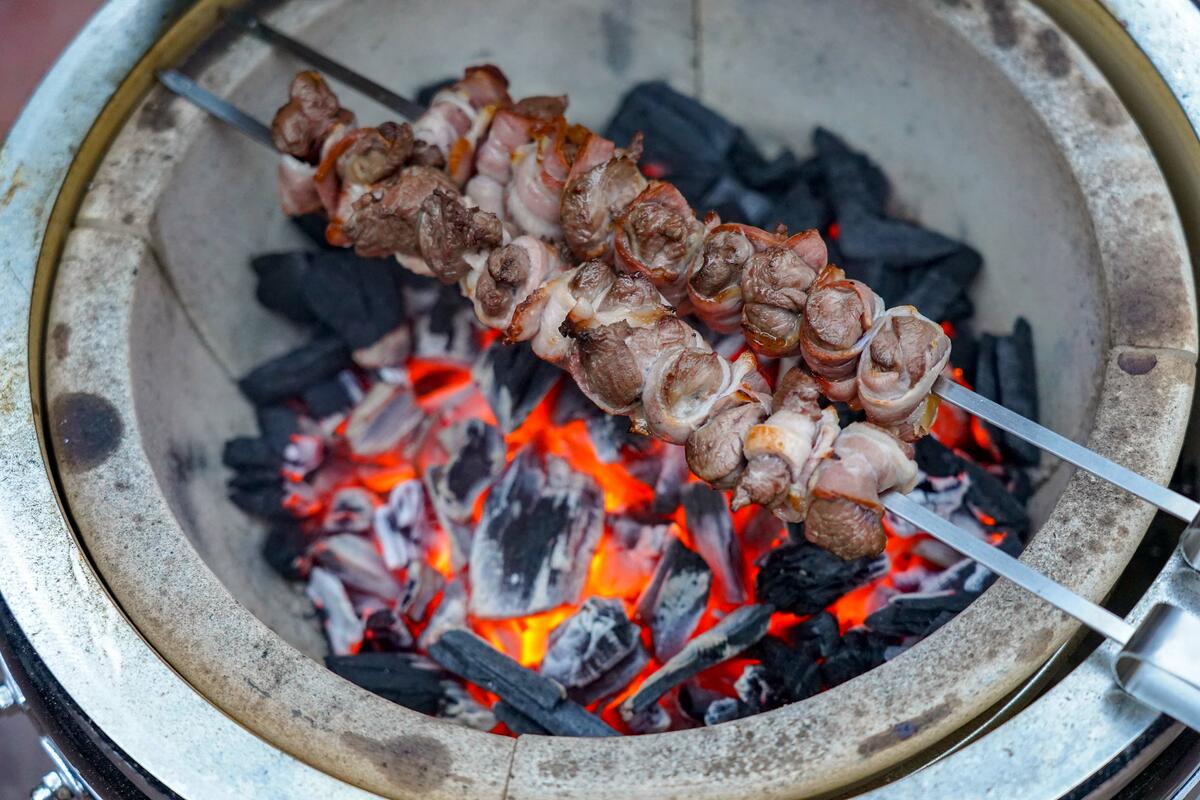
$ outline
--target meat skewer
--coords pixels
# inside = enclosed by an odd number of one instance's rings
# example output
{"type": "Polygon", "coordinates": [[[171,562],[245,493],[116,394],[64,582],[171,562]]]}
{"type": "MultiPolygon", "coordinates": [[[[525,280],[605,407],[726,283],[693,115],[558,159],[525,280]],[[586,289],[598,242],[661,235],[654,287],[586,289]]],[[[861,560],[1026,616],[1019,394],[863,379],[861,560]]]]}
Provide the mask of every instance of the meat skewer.
{"type": "MultiPolygon", "coordinates": [[[[1014,582],[1122,646],[1117,656],[1116,680],[1123,689],[1148,704],[1200,730],[1200,672],[1191,666],[1179,643],[1193,640],[1200,629],[1200,621],[1170,605],[1157,604],[1137,627],[1053,581],[1000,550],[986,544],[898,492],[879,489],[883,507],[993,571],[1014,582]]],[[[1149,501],[1168,513],[1191,522],[1200,512],[1200,504],[1148,480],[942,377],[934,381],[934,391],[953,403],[1149,501]]],[[[253,124],[252,118],[205,91],[177,72],[160,73],[160,80],[171,89],[264,144],[263,126],[253,124]]],[[[802,404],[807,394],[800,386],[786,397],[802,404]]],[[[783,377],[781,389],[791,382],[804,383],[803,379],[783,377]]],[[[851,450],[852,440],[843,444],[851,450]]]]}
{"type": "MultiPolygon", "coordinates": [[[[818,464],[836,454],[837,415],[817,407],[812,377],[785,378],[769,419],[764,419],[769,389],[751,352],[730,362],[714,352],[697,331],[681,320],[679,306],[689,304],[685,277],[705,244],[705,228],[673,185],[651,181],[614,220],[612,264],[594,259],[554,274],[557,263],[529,237],[506,244],[499,216],[467,205],[446,178],[433,179],[429,165],[405,166],[377,158],[369,164],[368,188],[349,208],[340,200],[335,207],[347,216],[340,230],[360,253],[384,255],[389,244],[407,266],[418,261],[443,283],[458,283],[486,323],[503,328],[509,341],[529,340],[536,355],[571,372],[582,391],[607,413],[630,415],[635,429],[686,447],[692,470],[722,486],[736,486],[735,506],[756,501],[792,522],[805,519],[810,491],[818,485],[818,464]],[[374,228],[383,226],[393,235],[381,238],[374,228]]],[[[741,283],[744,294],[743,327],[756,350],[777,356],[799,351],[807,292],[826,265],[826,247],[814,230],[786,237],[781,231],[748,257],[741,283]]],[[[559,117],[547,126],[548,133],[513,150],[518,191],[508,193],[507,211],[549,223],[555,203],[545,202],[575,177],[588,176],[586,187],[599,186],[630,157],[588,131],[570,127],[559,117]],[[530,164],[540,170],[538,192],[525,198],[518,186],[530,164]]],[[[939,326],[922,326],[914,309],[896,311],[904,336],[882,337],[865,378],[878,378],[872,406],[901,434],[923,434],[913,410],[931,364],[920,356],[921,330],[946,339],[939,326]]],[[[858,465],[853,481],[827,480],[827,499],[841,498],[840,513],[828,514],[829,531],[813,530],[809,535],[849,558],[882,548],[884,538],[877,496],[912,474],[882,463],[858,465]]],[[[344,116],[335,100],[315,91],[307,74],[293,83],[292,98],[278,113],[273,128],[282,132],[299,129],[310,152],[322,135],[340,135],[330,120],[344,116]],[[318,94],[320,115],[308,112],[313,94],[318,94]]],[[[465,99],[483,93],[475,84],[505,85],[495,68],[471,68],[462,80],[445,90],[460,99],[436,101],[426,116],[444,120],[459,114],[456,131],[467,129],[465,99]]],[[[355,192],[358,142],[377,139],[379,134],[353,131],[342,138],[360,137],[347,147],[338,147],[335,168],[350,192],[355,192]]],[[[911,449],[897,444],[853,451],[860,461],[911,460],[911,449]]],[[[577,247],[599,247],[595,235],[576,238],[577,247]]],[[[421,119],[417,130],[441,131],[421,119]]],[[[327,142],[321,145],[325,165],[331,151],[327,142]]],[[[891,435],[873,427],[877,440],[891,435]]],[[[450,136],[439,134],[444,149],[450,136]]],[[[948,341],[937,352],[948,353],[948,341]]]]}

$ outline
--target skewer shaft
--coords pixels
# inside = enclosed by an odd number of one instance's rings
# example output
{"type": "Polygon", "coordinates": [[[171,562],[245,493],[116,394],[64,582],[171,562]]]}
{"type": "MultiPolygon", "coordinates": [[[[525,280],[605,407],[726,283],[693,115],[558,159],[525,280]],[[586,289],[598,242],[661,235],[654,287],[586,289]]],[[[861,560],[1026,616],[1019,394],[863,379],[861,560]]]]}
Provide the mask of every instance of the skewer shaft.
{"type": "Polygon", "coordinates": [[[1135,628],[1120,617],[1089,601],[1002,551],[979,539],[902,494],[892,492],[884,497],[884,506],[894,514],[928,533],[936,539],[1053,605],[1104,636],[1122,645],[1127,644],[1135,628]]]}
{"type": "Polygon", "coordinates": [[[342,64],[331,59],[290,37],[253,15],[238,9],[229,10],[229,17],[240,28],[266,42],[287,51],[340,81],[359,91],[410,121],[414,121],[427,110],[420,105],[390,90],[342,64]]]}
{"type": "Polygon", "coordinates": [[[270,129],[264,124],[203,88],[181,72],[174,70],[162,70],[157,73],[157,77],[168,89],[184,98],[263,145],[275,150],[270,129]]]}
{"type": "Polygon", "coordinates": [[[1200,513],[1200,504],[1150,480],[954,382],[943,375],[934,385],[934,392],[944,400],[1083,469],[1104,480],[1126,490],[1178,519],[1191,523],[1200,513]]]}

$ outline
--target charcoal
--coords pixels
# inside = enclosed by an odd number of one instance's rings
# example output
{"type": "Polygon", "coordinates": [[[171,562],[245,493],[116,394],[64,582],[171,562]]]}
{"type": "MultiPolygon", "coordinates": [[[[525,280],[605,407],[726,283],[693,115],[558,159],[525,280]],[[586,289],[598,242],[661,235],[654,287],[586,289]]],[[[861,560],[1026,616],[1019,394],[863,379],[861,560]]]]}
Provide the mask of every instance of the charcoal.
{"type": "Polygon", "coordinates": [[[852,150],[841,138],[824,128],[818,127],[813,131],[813,142],[818,155],[817,160],[822,172],[826,190],[836,215],[840,219],[854,212],[860,211],[880,217],[884,212],[891,194],[890,183],[881,169],[866,155],[852,150]]]}
{"type": "Polygon", "coordinates": [[[416,560],[409,565],[405,573],[406,582],[402,596],[399,601],[399,607],[408,618],[418,622],[424,619],[432,601],[443,588],[446,582],[443,575],[423,560],[416,560]]]}
{"type": "Polygon", "coordinates": [[[653,439],[633,432],[630,426],[631,421],[629,417],[599,413],[589,414],[586,421],[589,438],[596,452],[597,458],[604,463],[616,463],[621,457],[623,449],[630,448],[647,449],[653,445],[653,439]]]}
{"type": "Polygon", "coordinates": [[[943,320],[953,323],[962,322],[971,318],[975,315],[975,307],[969,295],[965,293],[961,293],[949,304],[944,313],[943,320]]]}
{"type": "Polygon", "coordinates": [[[440,502],[441,496],[432,481],[440,479],[445,471],[438,466],[425,470],[423,480],[438,522],[449,538],[451,546],[451,563],[456,572],[468,564],[473,546],[474,534],[474,523],[468,520],[460,522],[446,512],[455,512],[455,507],[446,507],[440,502]]]}
{"type": "Polygon", "coordinates": [[[507,453],[506,444],[497,428],[478,419],[468,419],[445,429],[438,437],[450,458],[446,464],[428,468],[427,473],[433,501],[438,507],[439,514],[457,522],[467,522],[471,517],[476,501],[490,486],[503,469],[507,453]]]}
{"type": "MultiPolygon", "coordinates": [[[[1038,421],[1038,402],[1033,340],[1031,326],[1025,318],[1020,317],[1016,320],[1012,335],[997,339],[995,350],[995,366],[1000,403],[1009,409],[1033,421],[1038,421]]],[[[1001,449],[1010,460],[1022,465],[1033,466],[1039,464],[1041,451],[1038,447],[1013,435],[1004,434],[1001,443],[1001,449]]]]}
{"type": "Polygon", "coordinates": [[[311,541],[299,525],[290,521],[273,524],[264,540],[261,550],[264,560],[279,574],[287,580],[298,580],[306,577],[309,567],[309,561],[306,556],[311,541]]]}
{"type": "Polygon", "coordinates": [[[264,253],[251,259],[251,266],[257,277],[256,298],[263,307],[299,323],[308,324],[316,322],[317,318],[305,297],[305,285],[314,253],[303,251],[264,253]]]}
{"type": "Polygon", "coordinates": [[[319,435],[304,433],[296,433],[291,436],[288,442],[283,448],[283,464],[282,471],[284,476],[294,481],[302,480],[319,466],[323,462],[325,455],[325,446],[324,441],[319,435]]]}
{"type": "Polygon", "coordinates": [[[465,629],[467,624],[467,593],[462,581],[456,578],[443,586],[441,598],[426,627],[420,635],[418,643],[421,648],[426,650],[446,631],[454,629],[465,629]]]}
{"type": "Polygon", "coordinates": [[[774,609],[768,604],[753,604],[742,606],[733,611],[712,628],[690,640],[683,649],[643,682],[637,692],[620,705],[621,717],[627,720],[647,709],[673,688],[702,671],[730,659],[755,643],[765,635],[774,609]]]}
{"type": "Polygon", "coordinates": [[[886,637],[871,631],[857,628],[846,632],[835,651],[827,657],[821,667],[821,674],[827,687],[831,688],[868,671],[884,662],[884,652],[889,643],[886,637]]]}
{"type": "Polygon", "coordinates": [[[465,364],[472,363],[478,352],[478,342],[476,337],[475,316],[472,305],[463,298],[456,286],[439,285],[435,303],[428,313],[418,316],[414,332],[414,353],[421,358],[431,358],[465,364]]]}
{"type": "Polygon", "coordinates": [[[315,419],[320,420],[340,414],[348,410],[355,404],[345,384],[338,376],[334,377],[315,383],[304,390],[301,396],[309,415],[315,419]]]}
{"type": "Polygon", "coordinates": [[[684,447],[665,443],[661,448],[660,467],[653,483],[654,492],[651,511],[665,515],[673,514],[682,501],[682,490],[687,481],[689,472],[684,447]]]}
{"type": "Polygon", "coordinates": [[[378,553],[369,540],[352,534],[339,534],[321,539],[311,550],[315,563],[337,577],[346,587],[390,601],[399,600],[403,589],[384,565],[378,553]]]}
{"type": "Polygon", "coordinates": [[[326,237],[326,230],[328,226],[328,220],[323,211],[291,217],[291,221],[312,243],[325,250],[340,251],[342,248],[329,244],[326,237]]]}
{"type": "Polygon", "coordinates": [[[620,143],[628,142],[638,131],[644,135],[644,148],[641,164],[648,175],[671,181],[694,206],[698,206],[705,190],[726,168],[726,159],[738,137],[738,129],[718,114],[692,98],[674,90],[663,81],[640,83],[626,94],[604,133],[605,137],[620,143]]]}
{"type": "Polygon", "coordinates": [[[930,262],[948,256],[963,246],[958,242],[935,232],[901,220],[877,217],[857,207],[845,213],[838,213],[839,234],[838,246],[843,256],[848,259],[880,259],[894,266],[908,266],[930,262]]]}
{"type": "Polygon", "coordinates": [[[457,680],[443,681],[443,700],[436,716],[463,726],[482,731],[490,731],[497,725],[497,718],[492,710],[479,703],[457,680]]]}
{"type": "Polygon", "coordinates": [[[498,720],[506,725],[510,731],[518,736],[527,734],[540,735],[548,735],[549,731],[538,724],[534,720],[520,712],[516,707],[506,701],[502,700],[494,704],[492,710],[498,720]]]}
{"type": "Polygon", "coordinates": [[[768,227],[776,223],[781,223],[792,231],[800,231],[812,228],[825,228],[831,220],[830,210],[825,201],[817,195],[806,182],[797,182],[781,197],[777,200],[763,219],[763,224],[768,227]]]}
{"type": "Polygon", "coordinates": [[[563,382],[562,388],[555,399],[551,413],[551,420],[553,424],[561,426],[577,420],[588,422],[594,417],[602,416],[609,416],[603,412],[580,390],[575,382],[572,380],[563,382]]]}
{"type": "Polygon", "coordinates": [[[677,696],[677,701],[681,711],[688,717],[697,722],[704,724],[707,710],[717,701],[728,698],[693,681],[686,681],[680,686],[677,696]]]}
{"type": "Polygon", "coordinates": [[[380,609],[366,617],[364,625],[363,652],[394,652],[411,649],[413,642],[412,634],[402,619],[389,609],[380,609]]]}
{"type": "Polygon", "coordinates": [[[732,517],[728,507],[725,494],[713,489],[704,483],[694,482],[685,485],[681,490],[689,534],[697,551],[717,576],[723,591],[724,599],[730,603],[744,603],[747,598],[742,572],[742,560],[739,541],[734,531],[732,517]]]}
{"type": "Polygon", "coordinates": [[[800,615],[817,613],[848,592],[886,573],[889,564],[886,556],[868,557],[846,561],[827,551],[809,543],[789,543],[769,552],[761,561],[756,583],[756,597],[760,600],[772,604],[781,610],[800,615]]]}
{"type": "Polygon", "coordinates": [[[623,720],[632,733],[639,734],[659,733],[669,729],[671,725],[671,718],[665,708],[659,703],[654,703],[643,710],[632,714],[623,720]]]}
{"type": "Polygon", "coordinates": [[[448,630],[429,647],[429,654],[432,659],[454,674],[496,695],[551,734],[577,736],[615,736],[616,732],[601,720],[567,697],[563,687],[551,679],[523,667],[507,656],[497,651],[476,635],[462,630],[448,630]]]}
{"type": "Polygon", "coordinates": [[[400,269],[389,259],[360,259],[348,250],[310,254],[310,261],[302,289],[304,300],[318,320],[340,337],[352,349],[366,348],[374,344],[386,334],[397,328],[406,317],[399,279],[400,269]]]}
{"type": "Polygon", "coordinates": [[[498,339],[491,344],[473,370],[474,379],[490,406],[503,433],[510,434],[523,423],[530,413],[549,393],[562,373],[557,367],[537,357],[528,342],[508,346],[498,339]]]}
{"type": "Polygon", "coordinates": [[[349,351],[340,340],[332,336],[323,336],[281,356],[270,360],[253,369],[238,381],[239,388],[247,398],[257,405],[273,404],[298,394],[313,385],[334,375],[349,364],[349,351]]]}
{"type": "MultiPolygon", "coordinates": [[[[999,403],[999,387],[996,369],[996,353],[997,337],[990,334],[982,334],[979,338],[979,342],[976,361],[974,390],[981,395],[999,403]]],[[[989,433],[991,431],[994,439],[1001,432],[988,424],[989,433]]]]}
{"type": "Polygon", "coordinates": [[[749,186],[760,191],[772,194],[784,192],[801,181],[804,166],[790,149],[783,149],[775,158],[767,159],[753,141],[744,131],[738,129],[727,159],[728,163],[740,178],[749,186]]]}
{"type": "Polygon", "coordinates": [[[623,692],[640,673],[649,660],[649,655],[640,641],[635,641],[633,650],[624,658],[595,680],[583,687],[568,688],[568,695],[574,700],[584,706],[613,697],[623,692]]]}
{"type": "Polygon", "coordinates": [[[812,660],[827,658],[838,648],[841,636],[839,623],[835,616],[827,611],[823,611],[792,627],[787,632],[789,641],[802,653],[812,660]]]}
{"type": "Polygon", "coordinates": [[[641,629],[630,622],[620,601],[607,598],[591,597],[570,617],[558,625],[549,635],[547,649],[540,667],[540,673],[555,680],[569,690],[589,685],[634,652],[641,629]]]}
{"type": "Polygon", "coordinates": [[[650,627],[654,655],[660,661],[665,662],[677,654],[688,640],[707,607],[712,580],[712,571],[704,560],[677,539],[673,539],[661,559],[650,582],[639,599],[637,609],[637,617],[650,627]]]}
{"type": "Polygon", "coordinates": [[[476,617],[498,619],[528,615],[578,601],[603,525],[603,496],[591,477],[575,472],[564,460],[554,456],[541,457],[528,447],[513,460],[488,495],[472,546],[469,569],[472,590],[471,611],[476,617]]]}
{"type": "Polygon", "coordinates": [[[374,509],[373,529],[385,566],[390,570],[404,569],[411,561],[420,557],[420,553],[429,545],[432,533],[423,486],[419,480],[411,479],[399,483],[392,489],[386,503],[374,509]]]}
{"type": "Polygon", "coordinates": [[[232,503],[244,512],[251,515],[268,519],[283,520],[291,519],[295,516],[284,506],[286,492],[281,482],[274,485],[258,487],[251,489],[232,489],[228,495],[232,503]]]}
{"type": "Polygon", "coordinates": [[[968,606],[978,596],[975,592],[957,591],[899,594],[889,600],[884,606],[867,617],[864,624],[873,631],[889,636],[927,636],[951,620],[959,612],[968,606]]]}
{"type": "Polygon", "coordinates": [[[702,196],[696,207],[714,211],[719,215],[722,221],[756,223],[766,220],[772,212],[773,204],[769,197],[749,187],[734,175],[726,173],[719,176],[712,182],[702,196]]]}
{"type": "Polygon", "coordinates": [[[417,403],[411,387],[408,383],[390,383],[381,381],[374,384],[349,415],[345,436],[353,451],[359,455],[377,455],[393,449],[422,422],[425,415],[417,403]]]}
{"type": "Polygon", "coordinates": [[[611,534],[606,543],[605,558],[606,566],[611,563],[613,571],[622,576],[629,576],[633,580],[651,576],[670,539],[671,523],[654,519],[644,520],[631,516],[608,516],[608,526],[611,534]]]}
{"type": "Polygon", "coordinates": [[[427,657],[411,653],[368,652],[349,656],[327,656],[326,665],[338,675],[375,694],[405,707],[430,715],[436,715],[444,697],[443,683],[449,679],[450,675],[427,657]]]}
{"type": "Polygon", "coordinates": [[[705,712],[703,721],[705,725],[714,725],[739,719],[751,713],[749,708],[737,698],[727,698],[723,697],[710,704],[705,712]]]}
{"type": "Polygon", "coordinates": [[[950,476],[965,472],[970,480],[970,487],[965,496],[965,503],[977,516],[982,513],[996,522],[992,527],[1022,533],[1029,530],[1031,522],[1026,509],[1007,489],[1000,480],[974,462],[962,458],[930,436],[916,442],[916,460],[920,469],[931,476],[950,476]]]}
{"type": "Polygon", "coordinates": [[[925,316],[936,321],[959,319],[970,315],[970,310],[955,310],[956,303],[965,297],[965,293],[982,267],[982,257],[972,248],[961,246],[958,250],[922,269],[914,284],[909,287],[899,304],[915,306],[925,316]]]}
{"type": "Polygon", "coordinates": [[[322,617],[327,638],[332,654],[338,656],[348,655],[356,651],[364,635],[364,624],[357,614],[341,581],[330,571],[315,565],[310,572],[306,592],[322,617]]]}
{"type": "MultiPolygon", "coordinates": [[[[820,673],[817,658],[802,647],[793,647],[777,637],[768,635],[746,652],[749,656],[759,659],[761,675],[755,674],[755,681],[765,684],[774,694],[771,705],[763,708],[806,699],[820,691],[820,673]]],[[[739,696],[744,702],[750,702],[740,689],[739,696]]],[[[839,637],[835,625],[834,638],[839,637]]]]}
{"type": "Polygon", "coordinates": [[[752,512],[750,519],[743,526],[740,538],[751,552],[761,551],[768,548],[785,534],[785,523],[764,507],[759,507],[752,512]]]}
{"type": "Polygon", "coordinates": [[[975,379],[975,367],[978,356],[979,340],[975,334],[973,326],[968,319],[954,322],[951,338],[952,346],[950,362],[954,366],[963,369],[963,377],[968,384],[974,385],[975,379]]]}
{"type": "Polygon", "coordinates": [[[379,337],[371,346],[354,349],[351,355],[356,365],[369,370],[381,370],[387,368],[401,369],[413,351],[413,336],[411,327],[406,322],[379,337]]]}
{"type": "Polygon", "coordinates": [[[893,268],[880,259],[843,259],[841,263],[848,277],[866,284],[880,296],[888,306],[895,305],[901,300],[907,290],[908,283],[905,270],[893,268]]]}
{"type": "Polygon", "coordinates": [[[261,436],[277,454],[282,455],[294,436],[301,432],[301,422],[300,415],[287,406],[281,405],[269,405],[256,408],[256,417],[261,436]]]}
{"type": "Polygon", "coordinates": [[[750,713],[755,714],[779,707],[788,701],[783,686],[762,664],[751,664],[744,667],[734,686],[738,698],[748,709],[750,713]]]}
{"type": "Polygon", "coordinates": [[[371,529],[375,513],[375,495],[367,490],[359,487],[345,487],[336,491],[332,496],[322,524],[323,529],[330,533],[364,533],[371,529]]]}
{"type": "Polygon", "coordinates": [[[224,465],[235,470],[250,470],[257,469],[273,471],[277,480],[282,466],[282,460],[279,454],[266,439],[242,436],[228,440],[225,444],[222,457],[224,465]]]}

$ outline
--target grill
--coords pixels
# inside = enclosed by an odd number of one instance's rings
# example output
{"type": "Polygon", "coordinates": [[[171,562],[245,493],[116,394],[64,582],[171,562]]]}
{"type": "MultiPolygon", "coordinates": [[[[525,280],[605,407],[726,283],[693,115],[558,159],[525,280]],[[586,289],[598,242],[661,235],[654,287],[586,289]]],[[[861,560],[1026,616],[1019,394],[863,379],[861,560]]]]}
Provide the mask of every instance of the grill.
{"type": "MultiPolygon", "coordinates": [[[[213,720],[211,703],[258,736],[254,746],[219,753],[232,780],[257,758],[300,780],[397,796],[715,796],[803,796],[849,792],[871,781],[880,793],[972,791],[1018,774],[1037,774],[1049,798],[1179,733],[1133,702],[1111,698],[1102,647],[1027,708],[1059,665],[1083,653],[1074,624],[1003,581],[918,646],[877,669],[799,704],[711,728],[607,741],[513,740],[456,728],[391,705],[334,677],[316,661],[325,649],[299,598],[257,558],[258,531],[225,502],[220,440],[249,426],[250,410],[227,380],[295,343],[295,330],[255,307],[247,256],[291,241],[271,196],[273,162],[184,103],[154,89],[93,148],[107,151],[85,194],[58,207],[62,259],[48,257],[37,287],[46,330],[34,335],[50,422],[77,435],[52,440],[48,461],[86,554],[75,586],[107,587],[124,617],[93,607],[35,645],[53,659],[52,642],[93,641],[106,627],[132,625],[191,689],[144,649],[133,672],[178,688],[202,724],[224,725],[222,742],[246,733],[213,720]],[[1079,715],[1065,707],[1084,701],[1102,705],[1108,726],[1087,758],[1056,759],[1025,737],[1003,771],[995,767],[996,741],[1033,729],[1040,744],[1079,715]],[[952,747],[958,750],[903,780],[886,782],[952,747]],[[1044,771],[1017,770],[1020,759],[1045,759],[1044,771]]],[[[806,149],[798,138],[818,123],[849,133],[886,166],[910,215],[968,240],[989,258],[973,296],[981,326],[1007,331],[1018,313],[1034,319],[1042,421],[1158,481],[1171,477],[1190,409],[1195,345],[1194,300],[1185,241],[1187,187],[1170,194],[1159,167],[1181,163],[1146,120],[1147,142],[1117,95],[1131,79],[1102,51],[1094,67],[1067,32],[1086,42],[1095,20],[1055,17],[1024,3],[883,8],[869,3],[732,14],[701,4],[672,10],[530,5],[511,15],[569,32],[548,43],[533,29],[464,31],[459,10],[422,8],[403,24],[394,9],[297,2],[274,9],[269,18],[321,50],[408,90],[453,71],[462,59],[442,43],[501,62],[516,82],[541,90],[568,89],[581,121],[599,124],[616,98],[637,80],[667,78],[737,120],[759,139],[806,149]],[[781,70],[805,78],[758,95],[742,88],[781,70]]],[[[1024,559],[1085,595],[1100,600],[1116,585],[1146,532],[1152,514],[1092,479],[1053,465],[1030,505],[1036,531],[1024,559]]],[[[190,67],[211,88],[265,117],[295,64],[250,41],[223,34],[207,40],[190,67]]],[[[191,12],[158,46],[164,58],[189,47],[211,20],[211,7],[191,12]]],[[[44,530],[63,530],[52,502],[21,505],[45,521],[44,530]]],[[[116,742],[169,786],[172,773],[148,765],[128,732],[116,742]]],[[[78,697],[93,674],[64,675],[54,672],[65,693],[78,697]]],[[[1151,591],[1187,606],[1179,581],[1160,578],[1151,591]]],[[[49,500],[51,487],[26,476],[19,485],[49,500]]],[[[20,591],[3,590],[24,630],[20,591]]],[[[107,698],[117,715],[125,697],[107,698]]]]}

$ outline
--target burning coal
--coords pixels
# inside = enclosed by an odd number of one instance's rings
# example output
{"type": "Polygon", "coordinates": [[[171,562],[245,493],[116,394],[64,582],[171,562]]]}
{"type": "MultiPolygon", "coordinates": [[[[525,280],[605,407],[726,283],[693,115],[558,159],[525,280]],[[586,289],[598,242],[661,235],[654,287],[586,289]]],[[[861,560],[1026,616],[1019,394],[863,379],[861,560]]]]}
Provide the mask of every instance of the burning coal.
{"type": "MultiPolygon", "coordinates": [[[[505,346],[477,324],[473,307],[454,290],[396,269],[394,263],[324,248],[324,221],[306,220],[320,249],[254,258],[260,303],[314,330],[312,341],[251,371],[239,385],[258,409],[260,436],[229,441],[230,496],[242,509],[272,521],[263,556],[287,578],[305,582],[330,644],[329,668],[384,697],[431,715],[498,732],[596,736],[657,731],[726,721],[798,701],[880,665],[950,620],[990,584],[991,573],[891,518],[885,555],[847,562],[805,541],[801,524],[786,525],[758,506],[732,511],[728,492],[715,491],[689,473],[682,447],[633,434],[627,420],[599,411],[560,370],[535,357],[528,345],[505,346]]],[[[1022,320],[1011,336],[972,336],[967,289],[983,262],[968,246],[885,214],[891,186],[874,163],[825,130],[814,134],[816,156],[803,162],[787,151],[769,160],[729,122],[658,83],[630,92],[606,133],[616,140],[644,131],[643,170],[674,182],[696,208],[716,208],[726,220],[824,230],[832,261],[878,290],[887,303],[916,303],[954,338],[954,377],[1030,417],[1036,414],[1030,330],[1022,320]]],[[[942,406],[930,437],[915,447],[921,482],[914,494],[924,505],[1000,547],[1018,552],[1030,526],[1024,507],[1037,454],[954,408],[942,406]]],[[[713,349],[730,358],[745,346],[741,338],[707,331],[713,349]]],[[[768,363],[770,381],[782,370],[768,363]]]]}

